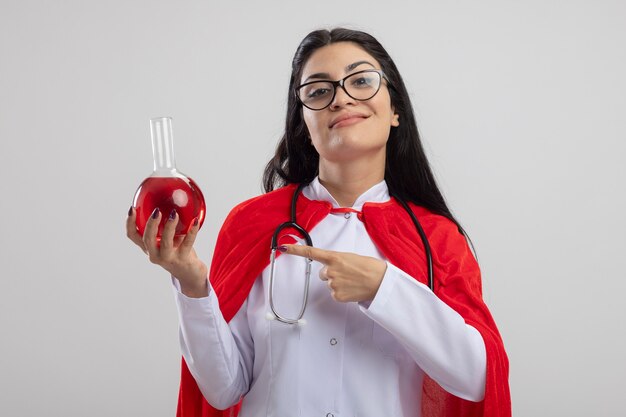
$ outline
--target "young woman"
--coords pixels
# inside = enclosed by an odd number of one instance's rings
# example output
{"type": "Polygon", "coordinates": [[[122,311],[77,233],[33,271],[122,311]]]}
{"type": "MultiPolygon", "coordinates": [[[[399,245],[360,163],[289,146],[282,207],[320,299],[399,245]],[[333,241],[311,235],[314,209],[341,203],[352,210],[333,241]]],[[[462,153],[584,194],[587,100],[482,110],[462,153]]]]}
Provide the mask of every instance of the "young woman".
{"type": "Polygon", "coordinates": [[[510,416],[508,362],[499,333],[481,297],[480,272],[463,233],[438,190],[421,145],[409,97],[396,66],[381,45],[367,33],[344,29],[312,31],[301,43],[293,60],[285,133],[265,171],[264,182],[267,193],[238,205],[228,216],[218,238],[210,272],[193,250],[197,224],[181,242],[172,239],[178,214],[154,212],[142,238],[134,228],[135,213],[132,207],[127,222],[128,237],[149,254],[150,260],[172,273],[180,321],[183,368],[178,414],[183,417],[196,416],[510,416]],[[170,215],[159,247],[156,243],[156,229],[163,215],[170,215]],[[280,225],[293,220],[305,231],[292,224],[280,230],[280,225]],[[307,283],[307,267],[313,279],[307,283]]]}

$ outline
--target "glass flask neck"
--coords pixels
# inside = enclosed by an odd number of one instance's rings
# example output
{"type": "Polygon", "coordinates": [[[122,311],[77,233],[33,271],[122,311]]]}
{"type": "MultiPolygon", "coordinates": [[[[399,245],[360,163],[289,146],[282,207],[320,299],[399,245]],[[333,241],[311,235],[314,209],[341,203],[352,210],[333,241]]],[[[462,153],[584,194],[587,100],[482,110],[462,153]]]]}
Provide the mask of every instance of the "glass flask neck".
{"type": "Polygon", "coordinates": [[[172,128],[172,120],[169,116],[150,119],[152,143],[154,162],[154,171],[152,176],[177,176],[174,154],[174,148],[172,128]]]}

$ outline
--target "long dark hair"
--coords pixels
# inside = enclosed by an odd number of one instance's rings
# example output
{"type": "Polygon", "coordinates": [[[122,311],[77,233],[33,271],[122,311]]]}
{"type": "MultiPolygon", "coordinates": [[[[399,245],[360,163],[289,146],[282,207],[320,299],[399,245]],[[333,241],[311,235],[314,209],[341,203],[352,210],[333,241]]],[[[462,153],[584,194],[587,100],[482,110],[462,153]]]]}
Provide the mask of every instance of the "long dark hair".
{"type": "Polygon", "coordinates": [[[301,80],[303,67],[313,52],[322,47],[337,42],[351,42],[357,44],[378,61],[388,80],[391,103],[399,117],[400,125],[392,128],[386,146],[386,157],[385,178],[390,194],[405,201],[410,201],[424,207],[437,214],[447,217],[459,226],[460,231],[465,234],[450,212],[434,178],[421,143],[410,99],[403,81],[393,61],[381,44],[372,36],[364,32],[342,28],[337,28],[330,30],[317,30],[308,34],[300,44],[293,59],[291,77],[289,85],[285,131],[277,147],[275,155],[268,163],[264,171],[263,184],[266,192],[291,183],[311,182],[318,174],[319,155],[308,138],[308,132],[303,118],[301,105],[293,92],[301,80]]]}

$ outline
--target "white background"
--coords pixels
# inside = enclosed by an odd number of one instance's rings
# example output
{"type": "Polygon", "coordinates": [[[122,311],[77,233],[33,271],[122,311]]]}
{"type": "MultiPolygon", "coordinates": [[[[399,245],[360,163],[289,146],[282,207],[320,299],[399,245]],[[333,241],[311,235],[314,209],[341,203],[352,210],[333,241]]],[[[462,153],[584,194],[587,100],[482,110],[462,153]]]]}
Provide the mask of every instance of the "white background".
{"type": "Polygon", "coordinates": [[[0,1],[0,261],[0,416],[173,416],[179,376],[177,321],[168,274],[154,265],[125,236],[124,221],[136,187],[152,170],[149,118],[172,115],[178,168],[201,184],[210,207],[196,247],[204,261],[210,262],[216,234],[230,207],[261,192],[260,175],[282,132],[291,59],[299,42],[310,30],[344,25],[370,32],[389,50],[407,84],[432,166],[452,209],[475,242],[483,272],[485,298],[501,330],[510,359],[512,397],[515,416],[613,416],[626,414],[621,392],[626,374],[624,308],[626,107],[626,4],[621,1],[348,1],[282,2],[136,1],[0,1]]]}

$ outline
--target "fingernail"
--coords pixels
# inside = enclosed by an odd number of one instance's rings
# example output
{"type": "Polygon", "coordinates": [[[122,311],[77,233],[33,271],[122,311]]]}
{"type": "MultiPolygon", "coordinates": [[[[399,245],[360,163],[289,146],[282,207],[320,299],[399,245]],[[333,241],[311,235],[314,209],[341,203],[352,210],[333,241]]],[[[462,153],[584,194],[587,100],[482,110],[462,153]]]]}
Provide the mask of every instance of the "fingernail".
{"type": "Polygon", "coordinates": [[[198,218],[196,217],[195,219],[194,217],[193,226],[197,226],[198,224],[198,218]]]}
{"type": "Polygon", "coordinates": [[[132,212],[133,206],[130,206],[128,213],[128,216],[131,216],[132,212]]]}
{"type": "Polygon", "coordinates": [[[160,211],[158,207],[156,208],[155,208],[153,212],[151,217],[154,219],[156,219],[158,216],[160,211]]]}
{"type": "Polygon", "coordinates": [[[283,245],[279,245],[277,249],[281,252],[283,252],[283,253],[287,251],[287,247],[283,245]]]}
{"type": "Polygon", "coordinates": [[[170,221],[171,220],[175,219],[176,215],[176,210],[174,209],[170,212],[169,217],[170,221]]]}

